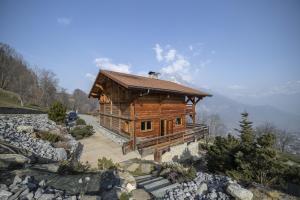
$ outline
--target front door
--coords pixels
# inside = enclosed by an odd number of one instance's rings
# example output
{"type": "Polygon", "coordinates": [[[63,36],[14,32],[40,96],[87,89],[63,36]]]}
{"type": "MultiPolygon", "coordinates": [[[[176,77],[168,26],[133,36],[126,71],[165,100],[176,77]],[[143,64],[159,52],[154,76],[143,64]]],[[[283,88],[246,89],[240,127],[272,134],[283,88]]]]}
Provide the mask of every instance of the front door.
{"type": "Polygon", "coordinates": [[[163,136],[165,135],[167,131],[166,120],[161,120],[160,125],[160,135],[163,136]]]}
{"type": "Polygon", "coordinates": [[[168,127],[167,132],[168,134],[172,134],[173,132],[173,120],[168,120],[168,127]]]}

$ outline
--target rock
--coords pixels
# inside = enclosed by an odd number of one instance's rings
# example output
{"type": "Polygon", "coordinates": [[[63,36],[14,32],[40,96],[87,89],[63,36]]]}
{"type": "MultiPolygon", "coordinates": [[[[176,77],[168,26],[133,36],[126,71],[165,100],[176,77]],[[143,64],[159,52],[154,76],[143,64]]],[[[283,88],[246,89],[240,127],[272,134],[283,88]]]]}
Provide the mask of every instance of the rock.
{"type": "Polygon", "coordinates": [[[250,191],[241,187],[241,186],[235,183],[229,183],[226,189],[227,193],[234,197],[235,198],[239,200],[252,200],[253,196],[253,193],[250,191]]]}
{"type": "Polygon", "coordinates": [[[7,185],[3,184],[0,184],[0,190],[8,190],[8,189],[7,185]]]}
{"type": "Polygon", "coordinates": [[[117,185],[120,185],[120,179],[117,177],[113,171],[106,171],[102,173],[100,179],[100,186],[101,190],[108,190],[117,185]]]}
{"type": "Polygon", "coordinates": [[[135,200],[149,200],[151,199],[151,195],[150,197],[149,193],[142,189],[136,189],[131,192],[132,196],[132,199],[135,200]]]}
{"type": "Polygon", "coordinates": [[[52,163],[48,164],[37,164],[32,166],[33,169],[37,169],[49,172],[56,173],[58,172],[59,168],[59,163],[52,163]]]}
{"type": "Polygon", "coordinates": [[[44,200],[50,200],[55,199],[56,195],[55,197],[55,194],[42,194],[39,199],[44,200]]]}
{"type": "Polygon", "coordinates": [[[67,153],[65,149],[63,148],[57,148],[55,149],[56,159],[57,161],[66,160],[67,158],[67,153]]]}
{"type": "Polygon", "coordinates": [[[199,187],[196,192],[198,195],[202,195],[205,191],[207,191],[208,188],[206,183],[202,183],[199,187]]]}
{"type": "Polygon", "coordinates": [[[101,200],[101,196],[93,196],[89,195],[85,195],[80,199],[83,200],[101,200]]]}
{"type": "Polygon", "coordinates": [[[30,192],[30,193],[26,195],[27,200],[32,200],[34,196],[33,192],[30,192]]]}
{"type": "Polygon", "coordinates": [[[141,163],[140,166],[141,172],[144,174],[150,174],[153,169],[153,164],[151,163],[141,163]]]}
{"type": "Polygon", "coordinates": [[[133,163],[127,167],[127,170],[131,172],[132,172],[136,171],[139,167],[140,165],[137,163],[133,163]]]}
{"type": "Polygon", "coordinates": [[[22,182],[22,180],[17,174],[14,178],[12,186],[13,185],[15,185],[22,182]]]}
{"type": "Polygon", "coordinates": [[[34,130],[32,126],[28,126],[22,125],[17,127],[17,132],[21,132],[32,133],[34,132],[34,130]]]}
{"type": "Polygon", "coordinates": [[[35,199],[39,199],[42,195],[44,191],[42,188],[38,188],[35,193],[34,196],[35,199]]]}
{"type": "Polygon", "coordinates": [[[4,190],[0,190],[0,199],[2,200],[6,200],[13,194],[11,192],[4,190]]]}
{"type": "Polygon", "coordinates": [[[11,168],[17,166],[21,166],[27,163],[30,163],[31,160],[28,158],[22,155],[18,154],[0,154],[0,169],[11,168]]]}
{"type": "Polygon", "coordinates": [[[126,188],[126,189],[128,193],[131,192],[131,191],[136,189],[136,186],[131,184],[132,183],[127,183],[126,188]]]}
{"type": "Polygon", "coordinates": [[[41,180],[38,185],[41,187],[45,187],[46,185],[46,181],[45,180],[41,180]]]}

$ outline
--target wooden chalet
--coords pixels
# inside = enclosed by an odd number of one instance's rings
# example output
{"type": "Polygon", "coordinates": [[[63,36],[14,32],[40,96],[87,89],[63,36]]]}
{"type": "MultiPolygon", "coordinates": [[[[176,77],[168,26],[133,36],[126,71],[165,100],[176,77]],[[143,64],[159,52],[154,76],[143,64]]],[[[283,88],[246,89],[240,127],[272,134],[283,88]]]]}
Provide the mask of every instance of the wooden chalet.
{"type": "Polygon", "coordinates": [[[91,97],[99,99],[100,109],[99,107],[100,121],[100,125],[116,133],[128,138],[128,142],[123,144],[123,153],[125,154],[130,151],[137,149],[142,155],[154,153],[155,160],[160,160],[161,153],[170,149],[171,146],[187,142],[191,142],[203,137],[208,131],[208,127],[200,124],[196,124],[195,119],[196,114],[195,109],[197,103],[205,97],[211,95],[201,91],[172,82],[158,79],[153,71],[148,74],[152,77],[145,77],[117,72],[104,70],[100,70],[89,94],[89,98],[91,97]]]}

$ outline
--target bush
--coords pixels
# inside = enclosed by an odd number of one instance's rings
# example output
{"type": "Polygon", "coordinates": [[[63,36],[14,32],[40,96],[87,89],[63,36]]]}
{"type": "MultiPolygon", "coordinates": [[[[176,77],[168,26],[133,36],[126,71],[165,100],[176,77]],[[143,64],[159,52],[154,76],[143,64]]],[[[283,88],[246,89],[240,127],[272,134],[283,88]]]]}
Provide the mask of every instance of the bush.
{"type": "Polygon", "coordinates": [[[110,159],[108,159],[105,157],[100,158],[102,159],[98,159],[98,169],[100,170],[115,169],[119,166],[118,165],[113,163],[114,162],[110,159]]]}
{"type": "Polygon", "coordinates": [[[177,163],[166,163],[168,164],[163,164],[161,169],[159,173],[160,175],[170,180],[172,183],[179,182],[179,183],[184,182],[192,181],[195,177],[196,179],[196,171],[194,167],[191,167],[185,168],[181,165],[177,163]]]}
{"type": "Polygon", "coordinates": [[[85,120],[84,120],[80,118],[79,117],[76,121],[76,125],[86,125],[86,124],[85,120]]]}
{"type": "Polygon", "coordinates": [[[78,126],[71,130],[70,133],[76,140],[79,140],[89,136],[93,135],[94,131],[92,126],[90,125],[86,125],[88,126],[78,126]]]}
{"type": "Polygon", "coordinates": [[[131,196],[131,194],[130,193],[122,192],[119,199],[122,200],[129,200],[131,196]]]}
{"type": "Polygon", "coordinates": [[[48,112],[48,117],[49,119],[54,121],[55,122],[60,123],[64,123],[66,114],[66,109],[63,105],[63,104],[57,101],[53,103],[50,108],[48,112]]]}
{"type": "Polygon", "coordinates": [[[39,138],[43,140],[49,141],[51,143],[55,143],[63,140],[61,136],[59,136],[59,135],[44,131],[39,131],[41,132],[36,133],[37,138],[39,138]]]}
{"type": "Polygon", "coordinates": [[[84,173],[90,171],[91,167],[91,166],[88,162],[84,163],[77,161],[61,161],[59,167],[59,174],[77,174],[84,173]]]}

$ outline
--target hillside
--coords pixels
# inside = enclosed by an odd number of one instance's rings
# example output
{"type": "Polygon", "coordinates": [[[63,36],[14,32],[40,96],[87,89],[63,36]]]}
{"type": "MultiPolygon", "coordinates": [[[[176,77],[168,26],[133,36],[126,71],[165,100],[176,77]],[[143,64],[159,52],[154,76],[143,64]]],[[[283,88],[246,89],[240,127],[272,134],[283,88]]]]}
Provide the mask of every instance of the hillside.
{"type": "Polygon", "coordinates": [[[248,112],[250,116],[250,120],[254,122],[254,125],[258,125],[265,122],[269,122],[274,123],[277,127],[291,131],[296,132],[300,130],[300,116],[295,114],[282,111],[274,107],[270,106],[255,106],[243,104],[238,102],[219,94],[211,92],[214,96],[210,98],[206,98],[202,101],[200,101],[199,106],[197,106],[198,113],[218,114],[227,127],[231,129],[238,127],[238,122],[240,119],[240,113],[244,111],[248,112]]]}
{"type": "Polygon", "coordinates": [[[13,92],[1,89],[0,90],[0,107],[22,107],[22,104],[21,99],[19,95],[13,92]]]}

